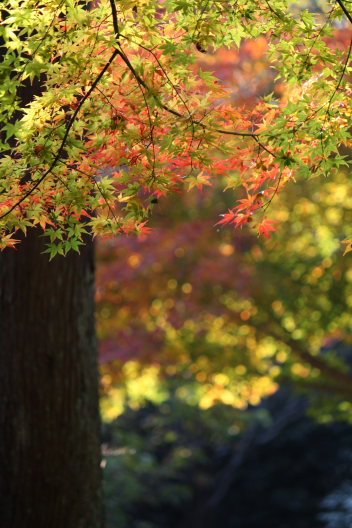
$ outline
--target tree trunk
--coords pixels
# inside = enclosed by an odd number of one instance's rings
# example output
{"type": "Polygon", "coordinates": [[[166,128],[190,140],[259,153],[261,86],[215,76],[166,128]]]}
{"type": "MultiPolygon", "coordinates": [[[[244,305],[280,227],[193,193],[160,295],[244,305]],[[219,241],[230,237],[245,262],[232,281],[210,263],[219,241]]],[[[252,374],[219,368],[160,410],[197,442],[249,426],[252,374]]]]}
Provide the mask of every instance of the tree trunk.
{"type": "Polygon", "coordinates": [[[102,528],[100,453],[100,425],[98,405],[98,387],[94,305],[94,259],[92,242],[81,249],[81,256],[72,251],[67,257],[56,257],[50,263],[47,255],[41,253],[45,248],[43,239],[34,229],[16,250],[5,250],[0,256],[0,526],[4,528],[102,528]]]}

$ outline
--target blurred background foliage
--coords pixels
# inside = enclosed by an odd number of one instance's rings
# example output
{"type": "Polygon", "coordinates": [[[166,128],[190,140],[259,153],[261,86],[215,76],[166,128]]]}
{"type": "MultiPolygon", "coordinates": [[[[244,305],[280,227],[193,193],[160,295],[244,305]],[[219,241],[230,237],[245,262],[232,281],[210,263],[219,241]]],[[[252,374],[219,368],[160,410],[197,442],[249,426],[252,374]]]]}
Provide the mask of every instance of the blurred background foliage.
{"type": "MultiPolygon", "coordinates": [[[[125,403],[137,407],[146,397],[158,403],[169,397],[171,393],[203,408],[222,402],[240,408],[258,404],[262,396],[273,393],[283,381],[294,382],[299,388],[320,390],[322,399],[334,400],[331,407],[344,413],[348,411],[351,382],[340,343],[351,343],[352,273],[349,256],[342,256],[343,226],[351,222],[352,206],[351,184],[347,174],[341,173],[326,181],[311,180],[291,188],[275,203],[275,216],[280,219],[280,229],[271,240],[256,238],[250,231],[236,232],[214,228],[214,215],[220,201],[226,201],[226,194],[212,189],[199,195],[190,193],[160,203],[154,219],[154,231],[146,238],[118,239],[100,246],[98,275],[98,312],[101,337],[103,411],[106,418],[113,418],[121,412],[125,403]]],[[[325,406],[320,407],[321,420],[326,417],[325,406]]]]}
{"type": "MultiPolygon", "coordinates": [[[[352,349],[352,280],[351,253],[344,256],[342,242],[346,237],[345,228],[352,222],[352,185],[349,172],[340,171],[324,181],[314,178],[289,187],[264,211],[271,219],[279,221],[278,230],[271,239],[257,238],[250,228],[236,231],[215,227],[218,212],[234,203],[233,192],[206,187],[201,192],[192,190],[161,200],[155,207],[150,236],[137,238],[125,237],[98,243],[97,317],[101,346],[101,382],[108,528],[232,527],[344,528],[352,516],[346,489],[352,489],[351,415],[352,378],[350,372],[352,349]]],[[[236,104],[252,106],[259,97],[275,90],[277,94],[286,97],[285,87],[274,84],[275,71],[267,69],[265,38],[245,43],[239,52],[225,50],[200,56],[200,67],[214,72],[233,93],[236,104]]],[[[345,46],[351,33],[341,28],[335,35],[335,46],[345,46]]]]}

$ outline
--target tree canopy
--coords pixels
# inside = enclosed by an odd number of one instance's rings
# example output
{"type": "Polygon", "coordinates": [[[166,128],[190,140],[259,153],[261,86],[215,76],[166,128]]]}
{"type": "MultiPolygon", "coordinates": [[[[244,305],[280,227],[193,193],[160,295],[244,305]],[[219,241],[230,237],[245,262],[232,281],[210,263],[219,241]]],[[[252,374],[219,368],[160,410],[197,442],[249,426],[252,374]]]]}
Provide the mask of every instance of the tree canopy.
{"type": "MultiPolygon", "coordinates": [[[[272,214],[274,199],[288,183],[320,175],[327,176],[348,162],[343,148],[351,145],[350,117],[351,113],[350,57],[352,43],[340,46],[334,40],[334,31],[343,20],[352,21],[349,5],[341,0],[325,2],[319,14],[295,9],[294,4],[283,0],[263,1],[142,0],[98,1],[51,0],[44,3],[31,0],[1,2],[2,21],[0,26],[4,56],[1,66],[1,105],[0,216],[1,247],[14,246],[18,240],[16,233],[38,225],[47,235],[50,256],[79,248],[86,232],[108,236],[131,232],[146,233],[149,213],[160,197],[183,188],[202,188],[220,179],[225,188],[242,189],[239,201],[230,205],[218,224],[248,225],[266,237],[277,229],[278,218],[272,214]],[[200,59],[225,46],[241,48],[242,43],[265,35],[268,43],[267,56],[276,73],[273,92],[255,99],[252,106],[246,108],[232,105],[231,92],[206,68],[199,66],[200,59]],[[41,92],[23,110],[20,94],[25,85],[40,80],[41,92]]],[[[346,228],[347,251],[352,249],[350,236],[346,228]]]]}

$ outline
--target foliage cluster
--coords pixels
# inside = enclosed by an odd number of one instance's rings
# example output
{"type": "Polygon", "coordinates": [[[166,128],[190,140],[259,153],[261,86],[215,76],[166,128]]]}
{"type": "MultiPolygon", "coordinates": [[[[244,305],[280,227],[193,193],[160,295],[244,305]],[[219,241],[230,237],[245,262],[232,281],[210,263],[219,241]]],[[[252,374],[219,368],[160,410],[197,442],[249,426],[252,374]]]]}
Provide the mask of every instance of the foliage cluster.
{"type": "Polygon", "coordinates": [[[244,197],[235,207],[231,206],[220,222],[243,226],[249,223],[267,237],[275,228],[275,220],[268,219],[265,212],[275,196],[288,182],[320,174],[328,175],[346,162],[339,146],[350,144],[351,87],[348,81],[351,46],[342,49],[329,45],[334,26],[342,17],[352,20],[348,7],[342,0],[327,2],[325,11],[318,16],[307,11],[294,12],[286,0],[258,1],[228,0],[224,2],[194,0],[185,2],[179,0],[99,1],[51,0],[43,4],[32,0],[1,2],[2,13],[1,30],[3,60],[1,64],[1,106],[0,223],[2,247],[15,245],[17,231],[38,225],[48,236],[50,256],[78,248],[86,231],[107,236],[134,231],[146,232],[145,222],[157,198],[185,186],[202,187],[221,175],[227,188],[243,187],[244,197]],[[243,39],[259,38],[265,35],[268,39],[268,57],[280,81],[292,89],[290,97],[279,100],[275,95],[269,95],[247,110],[230,105],[231,95],[212,74],[195,66],[198,57],[224,46],[239,47],[243,39]],[[36,81],[41,84],[41,94],[22,109],[21,89],[36,81]]]}

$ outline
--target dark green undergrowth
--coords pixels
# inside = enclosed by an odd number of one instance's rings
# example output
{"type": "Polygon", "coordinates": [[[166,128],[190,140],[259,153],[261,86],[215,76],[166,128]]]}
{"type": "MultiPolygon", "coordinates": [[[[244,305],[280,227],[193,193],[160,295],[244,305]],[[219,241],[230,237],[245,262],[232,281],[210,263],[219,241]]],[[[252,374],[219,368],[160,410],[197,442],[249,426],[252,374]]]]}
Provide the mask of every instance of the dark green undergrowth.
{"type": "MultiPolygon", "coordinates": [[[[159,406],[148,401],[140,410],[127,409],[117,420],[105,426],[104,440],[106,515],[108,528],[273,528],[315,528],[332,527],[326,520],[334,513],[327,497],[341,486],[352,481],[352,426],[342,422],[319,424],[306,415],[307,402],[304,397],[293,396],[289,390],[280,390],[277,394],[267,399],[260,407],[241,412],[222,403],[204,411],[175,397],[159,406]]],[[[339,528],[347,527],[340,515],[339,528]]]]}

